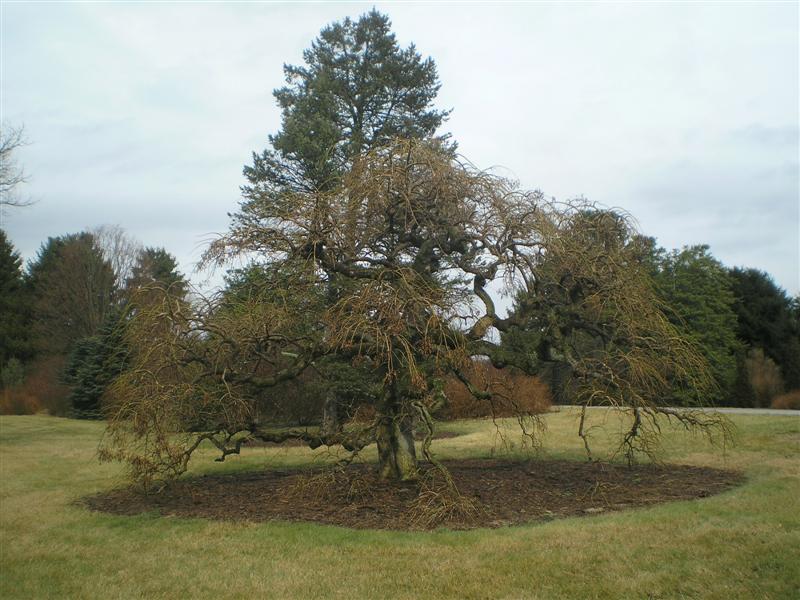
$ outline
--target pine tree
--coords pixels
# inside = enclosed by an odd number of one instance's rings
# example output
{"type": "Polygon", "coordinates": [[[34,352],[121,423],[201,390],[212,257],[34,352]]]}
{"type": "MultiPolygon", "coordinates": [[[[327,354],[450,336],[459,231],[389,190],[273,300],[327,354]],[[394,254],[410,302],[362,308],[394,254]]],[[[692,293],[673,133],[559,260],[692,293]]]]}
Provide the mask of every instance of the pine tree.
{"type": "Polygon", "coordinates": [[[659,294],[668,306],[670,319],[687,338],[695,342],[709,363],[718,387],[713,401],[727,403],[736,379],[737,355],[742,349],[736,337],[736,316],[733,310],[734,297],[725,267],[711,255],[708,245],[697,245],[662,254],[656,259],[657,269],[655,280],[659,294]]]}
{"type": "Polygon", "coordinates": [[[67,355],[78,340],[94,335],[104,322],[108,312],[115,303],[119,290],[114,272],[91,233],[84,232],[50,239],[42,246],[36,259],[30,267],[27,280],[32,299],[32,333],[37,351],[48,355],[67,355]]]}
{"type": "MultiPolygon", "coordinates": [[[[432,107],[440,87],[435,62],[430,58],[423,59],[414,46],[400,48],[388,17],[373,9],[355,21],[348,18],[325,27],[303,54],[304,65],[283,67],[287,85],[273,92],[282,114],[281,130],[268,138],[271,147],[253,156],[253,164],[243,170],[248,183],[242,189],[245,201],[233,221],[245,227],[254,222],[272,205],[283,206],[286,202],[286,192],[332,190],[355,160],[373,148],[385,145],[397,138],[432,138],[450,113],[432,107]]],[[[364,376],[345,361],[329,360],[319,366],[328,380],[336,382],[329,400],[351,404],[370,387],[364,376]]],[[[257,263],[246,270],[230,274],[229,292],[238,294],[248,289],[246,284],[259,280],[257,263]]],[[[334,304],[340,289],[337,275],[328,280],[327,297],[334,304]]],[[[438,143],[452,152],[455,148],[446,135],[438,138],[438,143]]]]}
{"type": "Polygon", "coordinates": [[[767,273],[754,269],[735,268],[730,271],[730,276],[734,298],[733,308],[737,317],[737,335],[742,342],[753,348],[759,348],[780,367],[786,387],[790,389],[800,388],[800,313],[797,309],[797,302],[775,283],[767,273]]]}
{"type": "Polygon", "coordinates": [[[187,285],[184,276],[179,272],[176,258],[163,248],[151,247],[146,247],[138,254],[136,262],[132,269],[132,274],[127,283],[128,287],[141,287],[146,285],[157,284],[168,287],[175,285],[184,290],[187,285]]]}
{"type": "Polygon", "coordinates": [[[74,416],[81,418],[101,418],[101,401],[108,385],[123,371],[127,364],[128,348],[124,341],[126,318],[125,309],[115,306],[108,314],[104,323],[97,334],[80,340],[76,343],[70,356],[64,375],[64,381],[73,387],[70,399],[74,416]]]}
{"type": "Polygon", "coordinates": [[[449,113],[431,108],[440,87],[436,67],[432,59],[423,59],[412,44],[403,50],[391,30],[389,18],[373,9],[355,21],[348,18],[324,28],[319,36],[303,54],[304,64],[300,66],[285,65],[284,70],[287,85],[273,92],[282,111],[282,129],[269,137],[271,148],[253,156],[253,165],[243,170],[250,184],[244,187],[245,197],[252,199],[286,189],[329,189],[355,157],[376,146],[384,144],[396,137],[423,138],[432,137],[449,113]]]}
{"type": "Polygon", "coordinates": [[[22,262],[19,253],[15,251],[5,232],[0,229],[0,370],[13,358],[24,360],[29,358],[31,353],[29,339],[29,305],[21,266],[22,262]]]}
{"type": "MultiPolygon", "coordinates": [[[[125,341],[125,333],[129,317],[129,311],[134,307],[124,300],[110,310],[102,326],[96,334],[79,340],[71,352],[64,374],[64,381],[72,386],[71,401],[74,416],[81,418],[99,418],[102,414],[102,401],[109,384],[126,368],[129,349],[125,341]]],[[[169,291],[171,296],[182,300],[186,293],[187,283],[182,274],[178,272],[176,258],[162,248],[148,247],[139,252],[130,277],[126,284],[126,296],[134,298],[134,302],[147,302],[142,292],[147,296],[156,287],[169,291]]]]}

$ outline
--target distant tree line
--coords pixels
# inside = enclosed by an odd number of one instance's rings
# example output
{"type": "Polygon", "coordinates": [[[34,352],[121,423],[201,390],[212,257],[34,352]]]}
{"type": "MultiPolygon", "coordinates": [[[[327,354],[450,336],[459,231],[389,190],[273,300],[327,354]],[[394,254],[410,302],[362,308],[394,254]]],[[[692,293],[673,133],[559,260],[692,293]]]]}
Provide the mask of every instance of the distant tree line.
{"type": "MultiPolygon", "coordinates": [[[[509,320],[526,325],[501,334],[501,345],[509,352],[547,359],[540,375],[558,403],[575,402],[574,365],[600,357],[608,345],[625,351],[623,336],[609,337],[607,322],[597,321],[596,280],[623,286],[624,264],[586,263],[587,257],[618,255],[644,269],[670,323],[704,355],[716,384],[710,397],[693,398],[678,372],[671,374],[674,392],[660,399],[666,405],[712,402],[719,405],[768,406],[779,394],[800,388],[800,299],[789,297],[767,273],[754,269],[726,268],[702,245],[673,250],[660,249],[654,239],[634,234],[618,214],[588,207],[554,224],[560,245],[537,257],[537,276],[515,300],[509,320]],[[570,347],[573,356],[559,355],[560,346],[570,347]]],[[[289,198],[335,191],[365,158],[391,146],[396,139],[425,140],[444,157],[456,158],[456,145],[449,135],[437,133],[451,112],[433,107],[440,85],[434,61],[398,44],[387,16],[373,10],[357,19],[330,24],[303,54],[303,64],[284,66],[286,85],[273,92],[281,112],[281,128],[244,169],[242,210],[233,216],[233,231],[249,231],[264,226],[264,214],[284,214],[292,208],[289,198]]],[[[178,302],[187,302],[187,280],[178,272],[176,259],[163,248],[143,248],[116,226],[49,238],[26,267],[4,232],[0,231],[0,360],[4,412],[30,412],[42,407],[58,414],[97,416],[110,381],[126,368],[125,329],[153,286],[167,288],[178,302]]],[[[307,405],[325,405],[326,427],[337,429],[337,412],[353,411],[376,393],[373,371],[346,358],[328,354],[299,377],[281,384],[270,409],[282,412],[272,419],[299,421],[316,412],[307,405]]],[[[268,304],[275,301],[274,273],[256,261],[243,269],[229,271],[215,311],[234,311],[245,302],[268,304]]],[[[24,141],[20,127],[0,139],[0,189],[3,207],[25,205],[12,191],[25,177],[11,155],[24,141]]],[[[334,307],[351,285],[343,269],[330,269],[319,310],[334,307]]],[[[475,364],[475,389],[501,375],[475,364]]],[[[502,386],[538,390],[534,382],[516,382],[510,375],[502,386]]],[[[464,382],[449,381],[450,395],[462,393],[464,382]]],[[[234,247],[220,251],[219,262],[242,249],[234,247]]],[[[316,258],[317,246],[294,250],[316,258]]],[[[423,253],[428,259],[436,253],[427,244],[423,253]]],[[[391,239],[405,252],[409,243],[391,239]]]]}
{"type": "Polygon", "coordinates": [[[726,268],[711,254],[708,246],[700,245],[667,252],[653,245],[653,278],[659,294],[672,312],[674,321],[688,337],[697,343],[711,365],[717,384],[717,392],[711,400],[716,404],[746,407],[768,407],[777,396],[800,387],[800,297],[791,297],[777,285],[768,273],[752,268],[726,268]]]}
{"type": "Polygon", "coordinates": [[[118,227],[102,227],[94,230],[48,238],[26,267],[4,231],[0,230],[0,365],[3,389],[2,412],[23,413],[45,409],[54,414],[84,418],[101,417],[101,402],[107,386],[125,367],[127,354],[123,331],[132,315],[132,300],[154,286],[166,288],[178,298],[184,298],[188,290],[185,278],[179,271],[175,257],[162,248],[143,247],[118,227]]]}
{"type": "MultiPolygon", "coordinates": [[[[658,246],[653,238],[635,236],[618,242],[638,247],[639,260],[647,266],[657,293],[671,321],[686,338],[694,342],[708,362],[716,383],[714,392],[703,400],[720,406],[767,407],[779,396],[800,388],[800,297],[790,297],[766,272],[751,268],[727,268],[712,255],[707,245],[695,245],[669,251],[658,246]]],[[[558,365],[547,377],[557,403],[571,403],[570,374],[567,365],[558,365]]],[[[530,319],[542,321],[549,317],[543,305],[532,305],[526,297],[517,297],[512,312],[526,314],[530,319]]],[[[691,405],[696,402],[676,389],[674,396],[662,399],[666,405],[691,405]]],[[[506,339],[505,344],[532,343],[524,340],[506,339]]],[[[599,211],[594,215],[587,215],[586,219],[595,219],[606,213],[599,211]]],[[[592,243],[608,243],[608,240],[596,240],[592,243]]]]}
{"type": "MultiPolygon", "coordinates": [[[[2,412],[33,412],[44,408],[55,414],[86,418],[101,417],[101,401],[108,385],[126,367],[125,327],[133,313],[132,298],[146,298],[145,290],[157,286],[170,290],[179,301],[187,301],[188,282],[178,270],[176,258],[163,248],[142,247],[115,226],[49,238],[26,267],[4,231],[0,230],[0,373],[3,389],[2,412]]],[[[717,405],[766,408],[779,396],[800,388],[800,297],[790,297],[766,272],[750,268],[727,268],[712,255],[708,246],[700,245],[669,251],[659,247],[653,238],[635,237],[620,242],[639,246],[640,261],[647,265],[656,291],[674,325],[703,352],[717,383],[713,396],[702,399],[717,405]]],[[[361,373],[348,365],[322,361],[317,367],[326,377],[308,376],[285,386],[284,419],[302,422],[309,404],[322,405],[331,394],[339,396],[336,406],[348,407],[345,399],[370,393],[361,373]]],[[[230,271],[222,294],[233,298],[252,293],[258,286],[259,271],[252,269],[230,271]]],[[[561,365],[543,376],[556,403],[571,403],[569,367],[561,365]]],[[[525,314],[534,323],[549,318],[544,306],[533,306],[522,296],[515,299],[513,314],[525,314]]],[[[675,396],[663,399],[664,404],[691,405],[696,401],[680,394],[677,385],[675,396]]],[[[503,345],[537,344],[535,339],[520,340],[504,337],[503,345]]]]}

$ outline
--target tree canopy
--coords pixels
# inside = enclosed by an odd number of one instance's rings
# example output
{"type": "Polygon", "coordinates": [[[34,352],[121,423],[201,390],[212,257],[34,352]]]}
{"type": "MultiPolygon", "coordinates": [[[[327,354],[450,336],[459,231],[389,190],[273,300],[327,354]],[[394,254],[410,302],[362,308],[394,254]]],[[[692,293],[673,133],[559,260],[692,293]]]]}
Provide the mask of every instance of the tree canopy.
{"type": "Polygon", "coordinates": [[[73,346],[63,373],[64,381],[72,387],[69,400],[72,410],[72,416],[80,418],[102,418],[101,401],[110,382],[125,369],[129,350],[124,340],[125,320],[127,316],[123,307],[115,306],[108,313],[103,324],[94,335],[80,339],[73,346]]]}
{"type": "Polygon", "coordinates": [[[355,161],[336,189],[288,192],[260,199],[258,220],[234,218],[230,232],[211,245],[205,259],[224,263],[235,256],[257,256],[266,284],[259,295],[226,296],[224,302],[211,300],[197,312],[170,301],[140,313],[131,326],[131,347],[138,349],[131,368],[115,382],[116,406],[103,456],[127,459],[137,477],[147,480],[180,474],[202,439],[212,441],[226,457],[251,438],[278,441],[296,437],[312,446],[339,445],[355,453],[377,440],[381,475],[394,480],[416,477],[417,459],[412,433],[414,421],[425,425],[429,434],[421,449],[426,459],[435,463],[430,447],[434,415],[447,403],[442,378],[453,373],[480,399],[491,401],[491,393],[473,387],[463,373],[472,357],[487,357],[497,369],[513,367],[533,375],[553,361],[568,361],[575,374],[582,403],[631,407],[631,428],[619,443],[626,454],[648,449],[659,412],[690,422],[714,425],[717,418],[659,408],[653,400],[678,382],[698,390],[709,383],[705,362],[690,343],[685,342],[659,308],[649,277],[618,237],[631,229],[624,217],[607,211],[602,218],[587,218],[588,207],[582,203],[558,204],[458,160],[437,142],[406,140],[375,149],[355,161]],[[379,384],[375,394],[367,397],[376,418],[329,433],[306,429],[280,430],[259,419],[258,404],[269,403],[271,390],[330,356],[367,368],[379,384]],[[523,319],[498,317],[490,283],[502,284],[506,292],[521,289],[546,306],[545,319],[533,327],[523,319]],[[490,331],[528,331],[542,338],[535,351],[510,349],[491,340],[490,331]],[[329,300],[331,281],[336,285],[335,302],[329,300]]]}
{"type": "Polygon", "coordinates": [[[759,348],[780,367],[785,383],[789,389],[800,388],[800,319],[796,308],[797,304],[786,292],[777,285],[767,273],[755,269],[733,268],[730,273],[734,298],[733,308],[737,316],[739,338],[750,347],[759,348]]]}
{"type": "MultiPolygon", "coordinates": [[[[189,305],[165,294],[133,299],[135,315],[125,332],[132,361],[114,383],[109,428],[101,456],[127,462],[134,477],[146,485],[184,473],[194,451],[206,440],[220,449],[220,461],[254,439],[273,442],[297,439],[312,447],[339,446],[348,452],[343,462],[352,461],[369,443],[377,442],[380,475],[402,481],[418,477],[414,427],[424,429],[423,458],[444,470],[431,452],[434,419],[447,404],[446,378],[458,378],[476,399],[491,403],[497,391],[474,385],[467,375],[476,360],[488,361],[494,369],[515,369],[531,376],[568,364],[582,405],[612,405],[630,410],[630,424],[618,447],[630,460],[637,451],[651,451],[659,414],[708,429],[724,424],[717,416],[661,408],[656,401],[676,387],[698,395],[714,381],[694,343],[683,338],[663,312],[628,218],[613,211],[599,211],[587,202],[556,203],[511,181],[477,169],[457,154],[447,136],[435,136],[448,113],[432,107],[440,85],[432,59],[423,59],[413,46],[401,50],[386,16],[373,10],[354,21],[348,19],[325,28],[304,54],[304,66],[285,66],[286,86],[274,92],[282,113],[282,128],[244,171],[243,202],[232,216],[229,232],[209,246],[205,263],[226,266],[245,263],[248,267],[229,274],[227,291],[189,305]],[[348,396],[350,410],[342,422],[317,428],[285,428],[275,421],[284,385],[312,374],[334,393],[348,396]],[[498,292],[513,295],[530,309],[502,318],[495,307],[498,292]]],[[[531,415],[519,415],[524,434],[535,434],[531,415]]],[[[581,420],[580,433],[590,449],[581,420]]]]}
{"type": "MultiPolygon", "coordinates": [[[[165,294],[178,301],[183,301],[187,291],[187,282],[177,270],[177,260],[162,248],[147,247],[136,250],[133,256],[127,257],[128,252],[111,252],[117,256],[116,264],[126,264],[130,258],[133,262],[121,272],[131,271],[123,290],[119,290],[118,300],[109,306],[103,322],[95,333],[77,340],[72,346],[63,375],[64,381],[71,386],[70,401],[73,416],[84,418],[102,418],[102,401],[110,383],[123,372],[127,366],[130,349],[125,339],[125,331],[136,308],[128,301],[135,297],[139,304],[152,302],[152,294],[165,294]]],[[[118,243],[111,244],[111,248],[133,247],[133,244],[120,243],[127,239],[119,229],[108,228],[104,231],[115,233],[109,237],[118,243]]]]}
{"type": "Polygon", "coordinates": [[[47,354],[67,354],[77,340],[93,335],[103,323],[117,293],[117,279],[111,264],[105,257],[94,235],[88,232],[83,232],[50,239],[41,247],[35,260],[30,266],[27,281],[31,291],[35,316],[32,327],[32,333],[38,351],[47,354]]]}
{"type": "Polygon", "coordinates": [[[303,54],[304,65],[284,65],[286,86],[273,91],[283,116],[281,130],[268,138],[271,146],[260,154],[253,154],[253,165],[244,169],[249,183],[244,189],[245,198],[253,198],[286,187],[308,190],[335,186],[338,177],[346,171],[354,157],[396,138],[426,138],[432,136],[448,114],[431,106],[440,88],[436,67],[432,59],[423,59],[413,45],[401,49],[391,29],[389,18],[374,9],[354,21],[349,18],[326,27],[303,54]]]}
{"type": "Polygon", "coordinates": [[[16,251],[4,231],[0,228],[0,369],[2,369],[10,359],[15,358],[19,360],[28,358],[31,354],[29,335],[29,328],[30,308],[24,282],[21,257],[16,251]]]}
{"type": "Polygon", "coordinates": [[[184,276],[178,269],[177,259],[163,248],[155,247],[146,247],[137,252],[135,262],[132,266],[130,276],[124,284],[129,292],[146,287],[162,287],[170,290],[172,294],[178,297],[183,297],[188,290],[188,285],[184,276]]]}
{"type": "MultiPolygon", "coordinates": [[[[658,255],[655,277],[659,294],[669,308],[670,318],[682,334],[693,340],[708,361],[716,383],[716,389],[708,391],[706,401],[723,402],[729,397],[736,375],[736,358],[741,349],[741,345],[736,336],[737,319],[733,309],[734,297],[727,269],[711,255],[708,246],[693,246],[658,255]]],[[[689,402],[688,398],[672,398],[672,402],[689,402]]]]}

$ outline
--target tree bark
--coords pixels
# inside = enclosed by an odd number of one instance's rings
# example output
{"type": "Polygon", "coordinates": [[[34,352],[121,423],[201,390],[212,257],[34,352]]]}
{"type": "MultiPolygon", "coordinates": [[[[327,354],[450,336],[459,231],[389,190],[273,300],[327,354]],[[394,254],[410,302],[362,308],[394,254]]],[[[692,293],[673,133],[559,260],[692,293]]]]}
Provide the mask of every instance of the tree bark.
{"type": "Polygon", "coordinates": [[[413,422],[411,418],[388,415],[382,418],[377,434],[377,440],[379,459],[379,474],[381,478],[390,480],[403,481],[415,480],[418,475],[417,460],[413,435],[413,422]]]}
{"type": "Polygon", "coordinates": [[[327,392],[323,409],[323,415],[321,431],[323,436],[336,434],[341,430],[341,426],[338,414],[338,396],[332,388],[327,392]]]}

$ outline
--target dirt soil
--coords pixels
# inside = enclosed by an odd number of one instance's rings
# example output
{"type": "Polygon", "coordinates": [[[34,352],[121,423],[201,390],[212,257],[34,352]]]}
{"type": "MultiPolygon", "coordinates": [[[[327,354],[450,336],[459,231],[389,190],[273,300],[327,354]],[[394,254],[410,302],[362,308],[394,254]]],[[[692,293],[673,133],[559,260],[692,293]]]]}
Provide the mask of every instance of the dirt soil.
{"type": "Polygon", "coordinates": [[[264,521],[275,520],[317,522],[359,529],[428,529],[440,526],[457,529],[506,526],[573,516],[586,516],[677,500],[690,500],[716,494],[743,482],[739,473],[708,468],[676,465],[645,465],[629,467],[615,464],[544,460],[513,462],[497,460],[461,460],[445,462],[464,500],[459,506],[450,502],[444,486],[432,485],[434,471],[428,466],[420,483],[391,483],[378,480],[373,465],[352,465],[343,471],[263,471],[182,479],[156,494],[145,495],[131,489],[121,489],[83,499],[82,503],[95,510],[125,515],[156,511],[163,515],[242,521],[264,521]]]}

